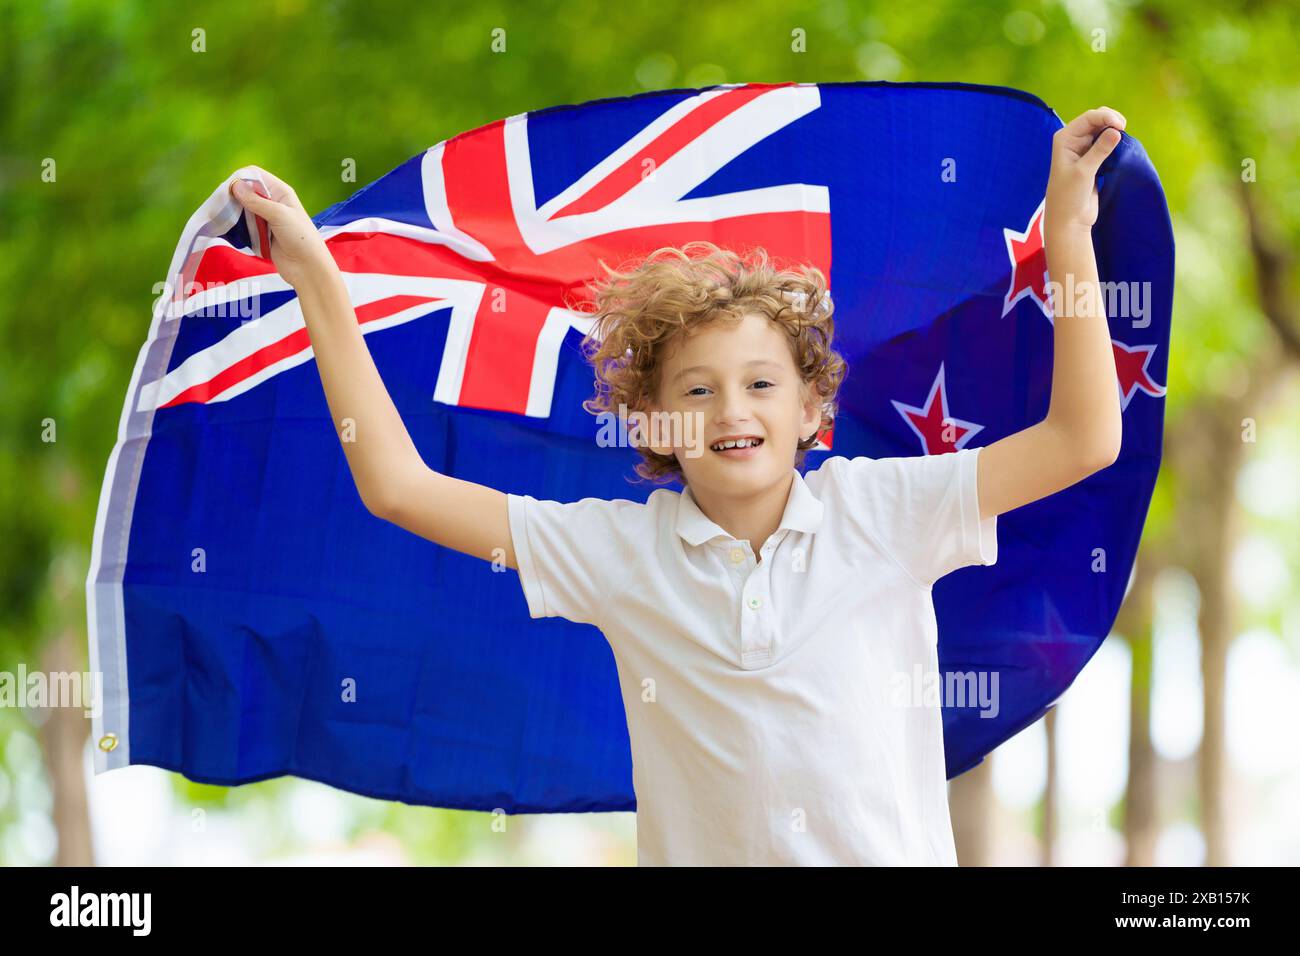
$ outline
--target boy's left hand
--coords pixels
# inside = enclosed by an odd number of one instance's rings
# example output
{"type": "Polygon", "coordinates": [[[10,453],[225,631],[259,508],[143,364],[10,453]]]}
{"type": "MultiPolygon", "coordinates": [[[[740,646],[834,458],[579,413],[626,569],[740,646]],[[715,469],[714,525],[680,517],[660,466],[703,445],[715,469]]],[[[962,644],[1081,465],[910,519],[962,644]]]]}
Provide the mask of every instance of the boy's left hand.
{"type": "Polygon", "coordinates": [[[1095,178],[1101,164],[1119,142],[1127,120],[1117,111],[1106,106],[1085,111],[1054,134],[1043,230],[1076,229],[1090,230],[1095,223],[1098,211],[1098,199],[1095,178]]]}

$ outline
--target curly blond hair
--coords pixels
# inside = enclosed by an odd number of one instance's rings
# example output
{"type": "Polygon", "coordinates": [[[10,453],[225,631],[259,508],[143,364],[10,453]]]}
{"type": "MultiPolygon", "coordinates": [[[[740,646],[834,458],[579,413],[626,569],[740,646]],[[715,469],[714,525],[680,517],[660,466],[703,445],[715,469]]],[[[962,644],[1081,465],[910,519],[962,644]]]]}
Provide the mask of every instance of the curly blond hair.
{"type": "MultiPolygon", "coordinates": [[[[805,264],[780,270],[762,247],[754,247],[743,255],[706,241],[693,241],[679,247],[662,247],[616,271],[600,261],[608,276],[590,283],[594,308],[592,325],[582,342],[582,353],[594,367],[596,394],[582,405],[593,414],[645,410],[658,399],[663,360],[669,344],[678,335],[721,320],[739,320],[746,314],[764,315],[786,333],[804,389],[813,388],[823,404],[819,433],[834,424],[839,389],[848,367],[833,347],[833,308],[825,277],[819,269],[805,264]]],[[[637,445],[642,460],[634,469],[641,478],[657,484],[686,480],[677,458],[637,445]]],[[[816,444],[817,434],[798,442],[795,467],[802,467],[807,451],[816,444]]]]}

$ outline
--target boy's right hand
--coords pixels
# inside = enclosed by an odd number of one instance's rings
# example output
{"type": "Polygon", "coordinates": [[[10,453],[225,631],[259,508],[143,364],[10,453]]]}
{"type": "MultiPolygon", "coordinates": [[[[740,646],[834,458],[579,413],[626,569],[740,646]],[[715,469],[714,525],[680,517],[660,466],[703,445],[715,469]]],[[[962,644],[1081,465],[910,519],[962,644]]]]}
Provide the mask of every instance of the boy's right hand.
{"type": "Polygon", "coordinates": [[[249,211],[264,218],[271,229],[271,258],[280,276],[296,289],[316,272],[338,268],[323,239],[293,190],[289,185],[260,167],[253,167],[260,172],[270,194],[269,198],[260,196],[244,181],[236,178],[231,184],[231,194],[249,211]]]}

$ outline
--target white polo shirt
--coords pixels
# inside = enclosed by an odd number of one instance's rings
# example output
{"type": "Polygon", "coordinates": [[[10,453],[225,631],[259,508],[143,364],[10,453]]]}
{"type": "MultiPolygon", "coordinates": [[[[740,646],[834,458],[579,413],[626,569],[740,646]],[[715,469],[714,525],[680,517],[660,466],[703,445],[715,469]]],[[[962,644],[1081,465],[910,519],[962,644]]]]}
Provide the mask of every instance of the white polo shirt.
{"type": "Polygon", "coordinates": [[[996,563],[996,517],[979,521],[976,474],[979,447],[941,455],[877,459],[830,457],[803,477],[796,472],[780,526],[755,557],[749,542],[735,539],[701,512],[691,493],[656,488],[645,503],[589,497],[570,504],[508,494],[509,519],[522,587],[531,618],[558,616],[600,628],[616,659],[631,744],[640,865],[957,865],[947,798],[941,712],[933,698],[910,698],[916,675],[937,673],[937,628],[930,587],[939,577],[966,565],[996,563]]]}

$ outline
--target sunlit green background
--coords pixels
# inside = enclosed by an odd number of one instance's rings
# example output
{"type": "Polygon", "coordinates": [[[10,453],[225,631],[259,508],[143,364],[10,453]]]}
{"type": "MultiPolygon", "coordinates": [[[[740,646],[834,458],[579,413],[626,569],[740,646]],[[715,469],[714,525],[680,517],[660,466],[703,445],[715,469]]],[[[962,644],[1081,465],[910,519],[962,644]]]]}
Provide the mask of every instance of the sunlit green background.
{"type": "MultiPolygon", "coordinates": [[[[258,163],[290,182],[314,214],[433,144],[467,129],[522,111],[655,89],[750,81],[958,81],[1015,86],[1040,96],[1064,119],[1102,103],[1122,110],[1161,175],[1175,222],[1179,266],[1167,406],[1166,458],[1131,595],[1112,636],[1055,712],[951,787],[962,863],[1300,863],[1300,753],[1294,735],[1300,688],[1297,369],[1300,347],[1295,251],[1300,230],[1300,90],[1294,4],[1262,2],[791,3],[786,0],[692,3],[238,3],[0,2],[0,669],[86,669],[84,586],[99,487],[153,299],[187,216],[236,167],[258,163]],[[356,162],[356,183],[340,177],[346,159],[356,162]]],[[[508,818],[503,832],[489,816],[373,801],[287,778],[233,789],[200,786],[154,768],[130,768],[93,779],[86,773],[89,724],[77,711],[0,708],[0,863],[321,861],[635,863],[634,822],[629,814],[508,818]]]]}

